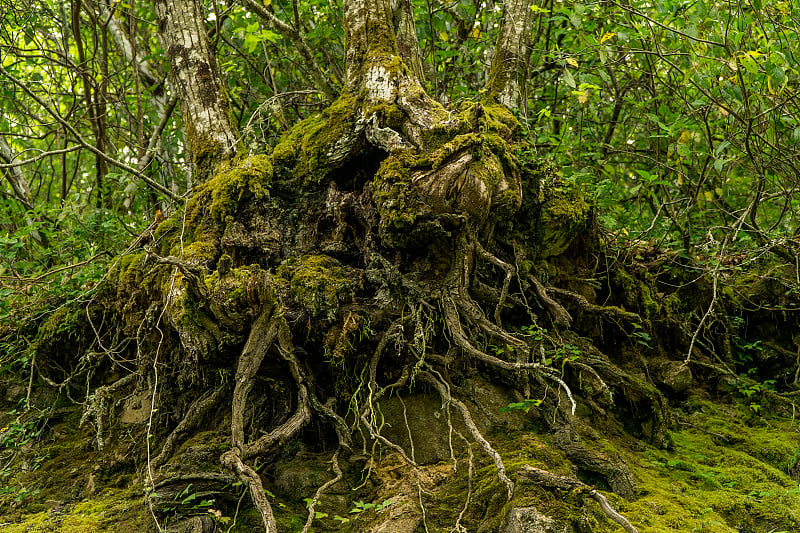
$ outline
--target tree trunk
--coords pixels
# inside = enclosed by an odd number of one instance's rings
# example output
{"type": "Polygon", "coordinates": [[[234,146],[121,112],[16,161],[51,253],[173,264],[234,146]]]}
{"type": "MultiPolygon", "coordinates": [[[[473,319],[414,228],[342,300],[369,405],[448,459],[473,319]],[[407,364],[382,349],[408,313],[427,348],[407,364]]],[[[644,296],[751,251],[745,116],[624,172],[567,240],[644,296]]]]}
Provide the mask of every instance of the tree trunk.
{"type": "Polygon", "coordinates": [[[504,4],[504,13],[496,45],[487,86],[487,100],[498,102],[513,110],[524,110],[526,93],[525,89],[528,72],[528,67],[531,51],[532,25],[534,14],[531,8],[533,0],[507,0],[504,4]]]}
{"type": "Polygon", "coordinates": [[[197,0],[157,0],[155,4],[157,16],[157,26],[159,37],[166,52],[172,69],[172,81],[180,100],[183,119],[185,124],[185,137],[195,176],[195,181],[202,182],[209,178],[216,162],[234,154],[237,137],[230,115],[225,85],[218,74],[214,55],[208,39],[201,10],[197,0]]]}
{"type": "MultiPolygon", "coordinates": [[[[0,160],[9,166],[2,169],[3,173],[9,182],[16,198],[27,210],[33,210],[34,208],[29,185],[22,172],[20,166],[13,165],[16,161],[16,157],[11,147],[6,141],[4,137],[0,136],[0,160]]],[[[48,242],[38,230],[32,230],[31,235],[36,243],[44,247],[48,247],[48,242]]],[[[33,225],[34,220],[26,215],[25,222],[29,225],[33,225]]]]}

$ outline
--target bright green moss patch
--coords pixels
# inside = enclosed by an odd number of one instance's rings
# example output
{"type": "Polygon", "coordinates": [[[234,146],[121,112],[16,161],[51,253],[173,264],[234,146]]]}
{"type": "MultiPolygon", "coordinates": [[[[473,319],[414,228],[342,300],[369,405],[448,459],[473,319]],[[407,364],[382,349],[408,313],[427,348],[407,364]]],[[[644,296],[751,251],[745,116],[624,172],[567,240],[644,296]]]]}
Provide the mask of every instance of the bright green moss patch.
{"type": "Polygon", "coordinates": [[[63,506],[56,509],[21,515],[14,524],[6,523],[0,526],[0,533],[31,533],[58,532],[81,533],[142,533],[154,530],[152,519],[141,492],[134,489],[121,490],[115,489],[107,489],[88,500],[63,506]]]}
{"type": "Polygon", "coordinates": [[[621,509],[642,533],[704,531],[715,533],[745,531],[800,531],[800,494],[794,469],[800,447],[800,436],[796,422],[784,419],[761,419],[763,428],[750,426],[740,421],[747,415],[734,406],[727,408],[695,399],[687,403],[697,410],[686,416],[672,436],[674,447],[671,451],[648,449],[636,457],[631,456],[629,465],[637,478],[642,496],[638,501],[625,503],[621,509]]]}
{"type": "Polygon", "coordinates": [[[359,100],[354,96],[344,92],[332,105],[320,114],[308,118],[295,125],[273,150],[272,156],[276,169],[281,169],[281,175],[286,171],[288,177],[302,178],[306,182],[319,182],[331,171],[331,160],[336,159],[336,145],[353,133],[359,100]]]}
{"type": "Polygon", "coordinates": [[[289,282],[289,287],[294,298],[312,315],[318,315],[322,314],[332,318],[338,310],[341,304],[348,299],[356,288],[357,282],[354,272],[343,266],[333,258],[323,255],[310,255],[289,260],[278,268],[277,275],[289,282]]]}
{"type": "Polygon", "coordinates": [[[263,155],[256,155],[230,162],[216,172],[212,178],[198,187],[194,195],[187,206],[187,220],[198,221],[198,210],[207,210],[214,220],[221,221],[227,216],[235,213],[240,202],[247,196],[259,199],[268,195],[268,189],[271,182],[273,170],[271,157],[263,155]]]}
{"type": "Polygon", "coordinates": [[[590,222],[592,209],[580,191],[576,189],[557,189],[553,188],[541,206],[539,225],[539,257],[544,258],[557,256],[563,253],[575,239],[579,235],[585,232],[590,222]]]}
{"type": "Polygon", "coordinates": [[[64,333],[69,337],[73,335],[70,333],[81,325],[81,319],[83,315],[83,310],[74,305],[65,305],[55,310],[45,322],[39,327],[38,338],[49,339],[59,334],[64,333]]]}
{"type": "Polygon", "coordinates": [[[381,238],[384,244],[389,244],[394,233],[403,231],[411,227],[419,216],[424,214],[429,210],[422,202],[419,196],[411,187],[410,167],[413,161],[409,154],[394,154],[383,161],[371,185],[374,202],[380,215],[379,230],[381,238]]]}

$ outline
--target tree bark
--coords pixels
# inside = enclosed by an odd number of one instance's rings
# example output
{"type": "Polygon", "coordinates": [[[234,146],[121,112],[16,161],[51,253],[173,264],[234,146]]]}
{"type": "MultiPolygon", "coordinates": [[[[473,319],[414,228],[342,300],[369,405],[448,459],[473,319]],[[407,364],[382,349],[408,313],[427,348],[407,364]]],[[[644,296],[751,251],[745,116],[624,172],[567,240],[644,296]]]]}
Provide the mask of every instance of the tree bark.
{"type": "Polygon", "coordinates": [[[531,52],[532,26],[534,14],[531,8],[532,0],[506,0],[503,18],[496,45],[487,86],[487,96],[489,100],[500,103],[513,110],[524,110],[526,96],[525,85],[527,77],[529,59],[531,52]]]}
{"type": "Polygon", "coordinates": [[[345,0],[344,8],[346,49],[346,91],[354,95],[365,94],[364,109],[373,111],[363,118],[367,126],[366,134],[370,143],[388,152],[398,148],[407,148],[411,146],[422,148],[422,132],[448,120],[448,115],[442,106],[428,95],[422,85],[422,68],[410,4],[407,0],[345,0]],[[404,113],[405,119],[390,121],[377,110],[388,104],[397,107],[404,113]]]}
{"type": "MultiPolygon", "coordinates": [[[[23,205],[26,209],[31,210],[34,208],[29,185],[22,172],[20,166],[11,166],[6,168],[4,173],[9,182],[16,197],[23,205]]],[[[0,159],[7,164],[13,164],[16,158],[9,144],[0,135],[0,159]]],[[[44,247],[48,246],[47,241],[38,230],[32,230],[31,235],[38,244],[44,247]]],[[[26,216],[25,220],[27,225],[33,225],[34,220],[26,216]]]]}
{"type": "Polygon", "coordinates": [[[188,150],[197,182],[204,181],[210,177],[216,162],[234,153],[237,136],[230,115],[225,86],[217,70],[215,58],[208,39],[198,0],[155,0],[158,33],[171,65],[173,84],[180,99],[188,150]]]}

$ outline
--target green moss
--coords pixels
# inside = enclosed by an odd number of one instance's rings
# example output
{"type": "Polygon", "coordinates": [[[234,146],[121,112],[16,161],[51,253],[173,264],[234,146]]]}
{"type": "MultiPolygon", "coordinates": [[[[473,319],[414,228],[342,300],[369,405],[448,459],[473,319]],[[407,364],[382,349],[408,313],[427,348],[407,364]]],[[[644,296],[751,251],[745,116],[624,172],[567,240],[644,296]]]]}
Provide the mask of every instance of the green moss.
{"type": "Polygon", "coordinates": [[[413,157],[409,154],[398,153],[386,158],[382,163],[371,185],[372,189],[373,199],[380,215],[379,230],[380,237],[385,245],[389,245],[394,239],[394,235],[403,233],[414,224],[418,216],[424,216],[429,210],[411,186],[410,168],[414,163],[413,157]]]}
{"type": "Polygon", "coordinates": [[[45,339],[49,340],[58,335],[65,333],[69,338],[73,331],[80,327],[83,314],[83,310],[77,306],[69,305],[65,305],[56,309],[39,328],[37,337],[40,339],[45,339]]]}
{"type": "Polygon", "coordinates": [[[273,173],[272,160],[269,156],[261,155],[255,155],[236,160],[227,163],[215,173],[211,179],[198,186],[192,198],[187,205],[187,222],[190,226],[195,225],[202,219],[202,213],[207,212],[217,221],[222,221],[229,215],[235,214],[240,202],[246,197],[260,199],[267,196],[273,173]]]}
{"type": "Polygon", "coordinates": [[[141,490],[131,489],[124,490],[107,489],[90,500],[62,507],[57,511],[50,510],[21,516],[15,525],[4,524],[0,529],[4,533],[28,533],[61,531],[75,533],[139,533],[154,530],[149,511],[141,496],[141,490]]]}
{"type": "Polygon", "coordinates": [[[119,256],[117,260],[109,272],[108,279],[112,280],[119,286],[127,288],[134,288],[140,283],[143,273],[143,267],[146,260],[146,252],[138,252],[119,256]]]}
{"type": "Polygon", "coordinates": [[[178,246],[172,250],[172,255],[179,257],[185,261],[197,264],[209,265],[214,263],[217,259],[219,252],[219,238],[216,232],[205,232],[196,237],[196,240],[184,246],[182,250],[178,246]]]}
{"type": "Polygon", "coordinates": [[[539,248],[539,257],[546,258],[562,254],[579,235],[586,231],[591,218],[591,208],[581,192],[574,188],[560,188],[552,187],[541,205],[538,233],[540,241],[539,248]]]}
{"type": "Polygon", "coordinates": [[[158,225],[154,231],[154,239],[157,243],[161,241],[168,235],[179,228],[176,217],[174,216],[165,220],[158,225]]]}
{"type": "Polygon", "coordinates": [[[650,287],[643,281],[636,278],[621,268],[615,271],[613,279],[615,284],[619,287],[626,307],[641,313],[645,318],[649,318],[660,311],[660,306],[654,299],[650,287]]]}
{"type": "Polygon", "coordinates": [[[723,407],[693,398],[685,404],[695,412],[685,414],[687,421],[682,430],[671,432],[675,448],[670,451],[647,448],[641,457],[629,456],[629,463],[639,483],[641,498],[634,502],[626,502],[620,510],[639,527],[641,532],[659,532],[708,531],[712,532],[800,530],[800,501],[796,482],[788,474],[800,451],[800,439],[793,421],[773,418],[762,428],[751,427],[741,422],[743,414],[736,406],[723,407]]]}
{"type": "Polygon", "coordinates": [[[516,136],[519,132],[521,127],[519,122],[510,110],[505,105],[483,103],[483,107],[487,117],[486,124],[489,131],[497,133],[505,139],[510,139],[516,136]]]}
{"type": "Polygon", "coordinates": [[[336,145],[344,138],[352,134],[360,102],[357,97],[348,93],[343,93],[332,105],[320,114],[308,118],[295,125],[273,150],[272,155],[276,169],[290,177],[302,179],[307,182],[316,183],[328,175],[331,169],[331,159],[335,156],[336,145]]]}
{"type": "Polygon", "coordinates": [[[280,266],[277,272],[278,276],[288,281],[291,292],[294,298],[312,315],[324,315],[330,318],[334,316],[343,302],[350,298],[356,287],[355,273],[331,257],[323,255],[310,255],[296,259],[292,259],[280,266]]]}

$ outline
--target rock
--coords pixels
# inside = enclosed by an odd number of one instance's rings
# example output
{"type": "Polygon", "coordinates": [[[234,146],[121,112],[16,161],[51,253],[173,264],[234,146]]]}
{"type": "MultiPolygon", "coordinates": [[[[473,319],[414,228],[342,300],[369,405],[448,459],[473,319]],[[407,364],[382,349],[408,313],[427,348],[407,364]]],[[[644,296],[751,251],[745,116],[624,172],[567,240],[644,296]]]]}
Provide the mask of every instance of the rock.
{"type": "Polygon", "coordinates": [[[690,367],[682,362],[676,361],[671,361],[662,367],[661,372],[661,380],[664,386],[670,391],[675,394],[679,394],[684,392],[691,386],[693,378],[690,367]]]}
{"type": "Polygon", "coordinates": [[[168,529],[169,533],[212,533],[217,530],[215,521],[211,515],[198,515],[180,521],[176,524],[168,529]]]}
{"type": "Polygon", "coordinates": [[[333,477],[334,475],[327,463],[329,456],[320,456],[312,454],[307,454],[300,452],[292,460],[277,466],[275,484],[277,489],[294,500],[300,500],[307,497],[312,497],[318,488],[333,477]]]}
{"type": "Polygon", "coordinates": [[[506,527],[503,533],[556,533],[556,524],[554,520],[541,513],[533,506],[529,507],[513,508],[509,514],[506,527]]]}
{"type": "Polygon", "coordinates": [[[144,390],[136,394],[125,400],[119,419],[122,423],[129,424],[140,424],[148,421],[151,410],[151,392],[148,390],[144,390]]]}
{"type": "Polygon", "coordinates": [[[415,533],[422,522],[422,513],[419,511],[418,502],[406,496],[397,498],[398,501],[394,503],[387,509],[378,514],[378,517],[371,524],[364,526],[363,533],[415,533]]]}
{"type": "MultiPolygon", "coordinates": [[[[450,431],[447,411],[443,408],[441,398],[434,392],[427,392],[404,397],[393,397],[380,403],[379,410],[384,422],[380,432],[386,438],[402,447],[410,456],[412,448],[409,436],[413,439],[414,460],[419,464],[433,464],[443,461],[451,461],[451,444],[456,454],[462,451],[460,440],[454,438],[450,431]]],[[[477,377],[466,381],[453,395],[462,399],[469,409],[474,422],[482,433],[486,434],[498,427],[514,429],[523,429],[525,422],[525,414],[521,411],[502,412],[499,410],[516,400],[511,392],[477,377]]],[[[455,409],[451,409],[449,420],[455,430],[463,434],[468,433],[460,413],[455,409]]]]}

